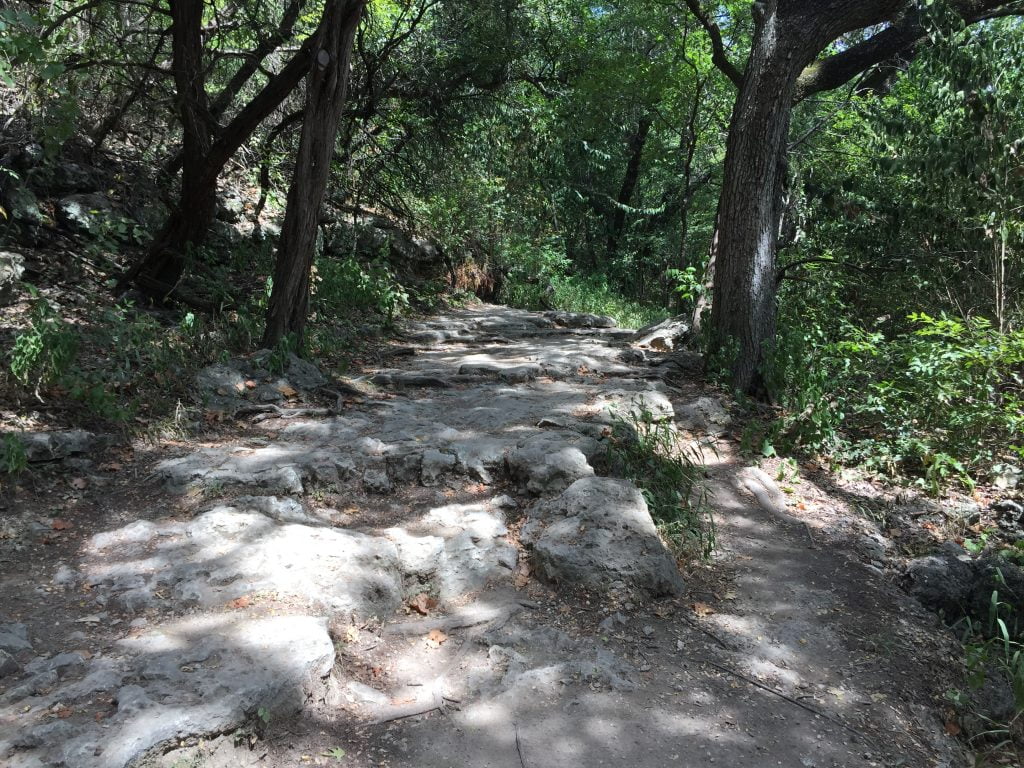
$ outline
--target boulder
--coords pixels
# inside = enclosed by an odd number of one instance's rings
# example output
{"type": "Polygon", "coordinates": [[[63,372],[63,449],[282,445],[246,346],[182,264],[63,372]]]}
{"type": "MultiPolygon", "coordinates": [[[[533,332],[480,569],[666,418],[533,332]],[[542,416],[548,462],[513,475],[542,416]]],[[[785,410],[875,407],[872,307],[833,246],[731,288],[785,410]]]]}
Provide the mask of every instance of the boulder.
{"type": "Polygon", "coordinates": [[[59,200],[56,204],[55,212],[58,225],[76,234],[98,234],[103,223],[110,220],[113,213],[113,207],[109,199],[104,195],[97,193],[72,194],[59,200]]]}
{"type": "Polygon", "coordinates": [[[0,250],[0,306],[5,306],[16,300],[20,292],[20,281],[24,271],[24,259],[20,254],[10,251],[0,250]]]}
{"type": "Polygon", "coordinates": [[[594,328],[601,329],[615,328],[617,324],[616,320],[610,317],[587,313],[577,313],[561,311],[549,311],[544,313],[544,317],[559,326],[580,329],[590,329],[594,328]]]}
{"type": "Polygon", "coordinates": [[[682,594],[685,585],[673,557],[663,544],[640,491],[627,481],[610,478],[586,477],[575,482],[557,498],[537,505],[532,513],[539,519],[541,529],[533,541],[535,573],[546,580],[601,592],[624,587],[649,597],[682,594]]]}
{"type": "Polygon", "coordinates": [[[84,430],[68,430],[64,431],[36,432],[19,433],[18,438],[25,450],[27,461],[34,462],[59,460],[71,456],[89,453],[97,447],[98,439],[96,435],[84,430]]]}
{"type": "Polygon", "coordinates": [[[568,436],[563,433],[543,433],[526,439],[510,452],[506,460],[510,474],[524,485],[527,491],[538,495],[561,492],[577,480],[595,474],[588,458],[596,454],[598,447],[596,441],[579,435],[568,436]]]}
{"type": "Polygon", "coordinates": [[[11,221],[30,227],[40,226],[47,222],[47,218],[40,209],[36,195],[27,187],[20,184],[14,184],[5,192],[3,204],[11,221]]]}
{"type": "Polygon", "coordinates": [[[693,432],[702,432],[715,435],[724,433],[727,429],[731,422],[731,418],[721,401],[712,397],[701,397],[696,400],[681,407],[679,411],[678,426],[693,432]]]}
{"type": "Polygon", "coordinates": [[[0,650],[0,681],[7,677],[12,677],[18,674],[22,671],[21,667],[11,654],[8,651],[0,650]]]}
{"type": "Polygon", "coordinates": [[[0,651],[11,653],[16,653],[26,650],[31,650],[32,646],[28,638],[27,626],[22,623],[7,623],[5,624],[0,624],[0,651]]]}
{"type": "Polygon", "coordinates": [[[312,363],[299,357],[291,352],[288,357],[288,362],[285,374],[288,381],[294,388],[304,391],[312,391],[325,384],[327,380],[321,371],[312,363]]]}
{"type": "Polygon", "coordinates": [[[940,614],[950,624],[966,616],[985,624],[990,616],[992,594],[997,591],[999,601],[1008,604],[1012,615],[1024,615],[1024,570],[1011,562],[994,554],[986,554],[974,560],[961,546],[948,542],[931,555],[913,560],[905,571],[904,584],[908,592],[927,608],[940,614]]]}
{"type": "Polygon", "coordinates": [[[229,190],[219,195],[216,215],[218,220],[231,224],[237,223],[243,217],[245,210],[245,202],[240,193],[236,190],[229,190]]]}
{"type": "Polygon", "coordinates": [[[94,172],[88,168],[78,163],[67,161],[33,168],[28,177],[31,187],[46,196],[58,196],[92,191],[96,189],[98,181],[94,172]]]}
{"type": "Polygon", "coordinates": [[[680,315],[647,326],[637,331],[634,335],[632,343],[636,346],[662,352],[670,352],[684,344],[690,334],[691,326],[689,321],[680,315]]]}

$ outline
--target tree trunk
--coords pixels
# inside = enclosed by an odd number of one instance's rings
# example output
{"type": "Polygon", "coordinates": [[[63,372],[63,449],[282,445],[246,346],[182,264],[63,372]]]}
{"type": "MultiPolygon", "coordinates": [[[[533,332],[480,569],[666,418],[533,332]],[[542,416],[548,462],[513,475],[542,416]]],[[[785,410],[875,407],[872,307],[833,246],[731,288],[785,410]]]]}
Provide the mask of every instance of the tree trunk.
{"type": "Polygon", "coordinates": [[[767,346],[774,337],[776,310],[776,254],[782,195],[786,172],[786,152],[792,104],[797,78],[811,55],[799,50],[800,30],[786,29],[777,16],[773,4],[765,4],[764,15],[758,20],[750,57],[733,110],[727,143],[718,221],[718,237],[711,322],[714,346],[722,353],[727,354],[734,388],[749,394],[761,390],[761,369],[767,346]]]}
{"type": "MultiPolygon", "coordinates": [[[[215,186],[211,188],[203,183],[204,161],[212,146],[212,136],[205,82],[202,35],[203,0],[171,0],[170,7],[172,22],[172,62],[182,133],[183,164],[179,210],[171,217],[157,240],[180,244],[198,241],[212,223],[215,210],[215,186]]],[[[180,278],[186,254],[183,250],[173,249],[149,276],[162,285],[173,288],[180,278]]]]}
{"type": "Polygon", "coordinates": [[[636,132],[629,139],[629,156],[626,170],[617,199],[617,204],[612,212],[607,241],[607,255],[610,257],[615,255],[625,228],[626,220],[626,207],[630,205],[638,182],[643,154],[652,124],[652,118],[646,115],[638,121],[636,132]]]}
{"type": "Polygon", "coordinates": [[[263,342],[264,346],[274,346],[288,335],[296,346],[301,343],[308,313],[310,273],[314,255],[319,214],[331,167],[338,126],[344,105],[349,77],[351,50],[366,0],[329,0],[325,6],[314,58],[314,67],[307,77],[307,96],[303,125],[295,168],[288,195],[286,212],[279,244],[263,342]]]}
{"type": "Polygon", "coordinates": [[[186,152],[183,158],[183,178],[179,205],[170,215],[160,235],[156,237],[145,258],[119,280],[120,289],[134,281],[142,291],[155,298],[164,298],[171,293],[184,274],[186,255],[202,244],[215,216],[217,182],[223,167],[245,141],[249,139],[264,119],[274,111],[295,88],[309,70],[314,50],[314,44],[323,29],[323,19],[317,32],[308,38],[280,72],[272,77],[258,94],[245,105],[202,154],[186,152]]]}

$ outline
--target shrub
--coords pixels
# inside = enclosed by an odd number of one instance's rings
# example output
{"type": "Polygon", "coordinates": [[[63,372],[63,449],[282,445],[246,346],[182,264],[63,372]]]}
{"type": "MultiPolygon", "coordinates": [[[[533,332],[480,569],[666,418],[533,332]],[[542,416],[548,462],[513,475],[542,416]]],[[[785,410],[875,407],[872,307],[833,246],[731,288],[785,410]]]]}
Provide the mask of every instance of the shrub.
{"type": "Polygon", "coordinates": [[[1022,456],[1021,437],[1024,426],[1024,331],[1000,333],[983,317],[959,319],[915,313],[908,317],[909,327],[891,337],[852,326],[843,327],[834,341],[815,323],[782,329],[773,360],[773,376],[784,410],[775,427],[778,436],[792,444],[895,474],[910,474],[935,494],[953,480],[970,487],[976,478],[989,477],[995,469],[1013,470],[1022,456]]]}

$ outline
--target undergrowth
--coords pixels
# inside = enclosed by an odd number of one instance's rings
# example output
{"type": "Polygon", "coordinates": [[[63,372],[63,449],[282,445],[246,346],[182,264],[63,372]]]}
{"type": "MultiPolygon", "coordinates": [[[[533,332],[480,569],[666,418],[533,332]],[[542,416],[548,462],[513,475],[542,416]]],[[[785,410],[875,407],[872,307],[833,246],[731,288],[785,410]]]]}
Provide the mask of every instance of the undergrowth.
{"type": "Polygon", "coordinates": [[[706,558],[713,553],[716,542],[716,528],[702,481],[703,460],[699,450],[685,444],[671,422],[657,420],[652,412],[635,403],[630,409],[616,414],[606,459],[611,473],[630,479],[641,491],[661,534],[680,555],[696,554],[706,558]]]}
{"type": "Polygon", "coordinates": [[[660,320],[666,316],[664,309],[628,299],[618,292],[605,276],[580,274],[572,271],[570,259],[553,244],[534,246],[527,245],[511,246],[506,259],[510,266],[499,297],[502,302],[511,306],[532,310],[555,310],[606,315],[615,319],[620,327],[639,328],[660,320]]]}
{"type": "Polygon", "coordinates": [[[762,438],[787,449],[821,454],[843,464],[859,465],[895,478],[905,478],[936,496],[954,483],[971,490],[979,480],[1012,486],[1022,474],[1024,454],[1024,330],[1000,332],[981,316],[964,319],[915,313],[908,317],[901,330],[887,334],[846,324],[832,331],[812,316],[783,324],[772,358],[772,386],[782,410],[762,438]]]}
{"type": "MultiPolygon", "coordinates": [[[[154,311],[123,301],[113,304],[100,292],[84,307],[62,305],[63,295],[26,285],[28,309],[19,328],[14,332],[0,368],[0,397],[21,411],[30,404],[57,417],[60,422],[153,437],[180,436],[201,426],[199,410],[188,405],[196,372],[210,363],[253,352],[260,344],[271,283],[257,276],[267,264],[269,251],[244,243],[197,280],[199,290],[229,308],[211,315],[190,311],[154,311]],[[248,291],[250,298],[240,300],[225,287],[244,283],[247,290],[256,279],[260,290],[248,291]]],[[[318,259],[306,342],[301,350],[289,339],[270,354],[272,360],[294,351],[313,356],[331,368],[344,368],[366,343],[366,326],[387,326],[410,308],[410,295],[383,263],[362,264],[354,259],[318,259]]],[[[12,475],[26,467],[10,432],[0,441],[0,473],[12,475]]]]}
{"type": "MultiPolygon", "coordinates": [[[[977,743],[988,757],[999,760],[996,764],[1006,764],[1001,758],[1009,757],[1019,762],[1022,756],[1018,749],[1024,730],[1024,626],[1011,605],[1001,600],[998,587],[991,594],[988,616],[983,620],[964,617],[959,624],[969,689],[980,691],[992,677],[1000,678],[1008,686],[1013,698],[1013,714],[1008,720],[994,719],[987,713],[975,711],[971,699],[959,690],[950,690],[946,696],[962,710],[971,711],[983,724],[984,730],[972,735],[972,741],[977,743]]],[[[1006,588],[1001,573],[997,572],[997,586],[1006,588]]]]}

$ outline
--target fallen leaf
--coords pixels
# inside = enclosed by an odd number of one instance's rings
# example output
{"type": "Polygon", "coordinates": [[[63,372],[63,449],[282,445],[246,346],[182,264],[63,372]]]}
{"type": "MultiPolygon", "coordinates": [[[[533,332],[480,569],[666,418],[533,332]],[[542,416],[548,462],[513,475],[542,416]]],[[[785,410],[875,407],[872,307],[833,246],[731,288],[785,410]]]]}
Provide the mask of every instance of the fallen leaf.
{"type": "Polygon", "coordinates": [[[287,384],[278,384],[275,388],[279,393],[283,395],[287,398],[294,398],[298,396],[298,392],[299,391],[287,384]]]}
{"type": "Polygon", "coordinates": [[[696,602],[691,605],[691,607],[694,613],[698,616],[703,617],[714,613],[714,609],[708,604],[701,602],[696,602]]]}
{"type": "Polygon", "coordinates": [[[674,612],[674,606],[667,604],[662,604],[655,607],[653,613],[660,618],[666,618],[671,616],[674,612]]]}
{"type": "Polygon", "coordinates": [[[525,562],[519,562],[514,571],[514,587],[517,589],[521,589],[527,586],[531,572],[529,564],[525,562]]]}
{"type": "Polygon", "coordinates": [[[72,527],[72,523],[63,519],[57,518],[52,521],[51,527],[53,530],[58,531],[66,530],[72,527]]]}
{"type": "Polygon", "coordinates": [[[243,595],[228,602],[227,607],[234,609],[239,609],[247,607],[253,602],[249,595],[243,595]]]}
{"type": "Polygon", "coordinates": [[[727,590],[722,598],[725,600],[736,600],[738,596],[737,592],[732,590],[727,590]]]}
{"type": "Polygon", "coordinates": [[[353,625],[349,625],[346,629],[344,638],[347,643],[355,643],[359,641],[360,635],[358,628],[353,625]]]}
{"type": "Polygon", "coordinates": [[[74,488],[78,490],[83,490],[88,487],[89,483],[88,479],[84,477],[77,477],[70,479],[69,484],[74,488]]]}
{"type": "Polygon", "coordinates": [[[410,608],[416,611],[422,615],[426,615],[438,605],[438,601],[430,596],[426,593],[420,593],[410,600],[408,604],[410,608]]]}
{"type": "Polygon", "coordinates": [[[246,389],[250,389],[251,390],[256,388],[257,384],[254,380],[249,379],[245,381],[244,385],[246,389]]]}
{"type": "Polygon", "coordinates": [[[426,638],[426,643],[429,648],[438,648],[448,639],[446,634],[442,630],[434,629],[429,632],[426,638]]]}
{"type": "Polygon", "coordinates": [[[945,723],[945,732],[950,736],[958,736],[961,732],[961,728],[958,723],[952,720],[947,720],[945,723]]]}

